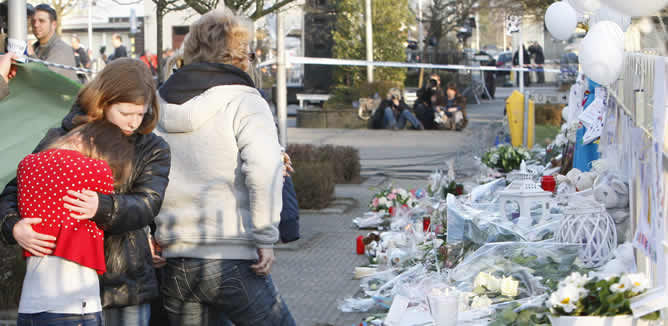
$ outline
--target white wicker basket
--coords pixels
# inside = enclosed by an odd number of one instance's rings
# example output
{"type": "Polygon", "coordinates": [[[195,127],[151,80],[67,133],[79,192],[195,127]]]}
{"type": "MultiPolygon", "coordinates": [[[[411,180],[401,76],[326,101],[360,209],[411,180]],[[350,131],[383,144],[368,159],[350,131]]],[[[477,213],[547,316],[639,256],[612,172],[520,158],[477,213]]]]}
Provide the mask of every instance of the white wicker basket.
{"type": "Polygon", "coordinates": [[[602,265],[610,259],[613,251],[616,247],[617,241],[616,227],[614,221],[601,204],[588,200],[580,200],[569,206],[566,210],[557,234],[556,241],[563,243],[575,243],[584,245],[579,252],[579,256],[586,267],[597,267],[602,265]]]}

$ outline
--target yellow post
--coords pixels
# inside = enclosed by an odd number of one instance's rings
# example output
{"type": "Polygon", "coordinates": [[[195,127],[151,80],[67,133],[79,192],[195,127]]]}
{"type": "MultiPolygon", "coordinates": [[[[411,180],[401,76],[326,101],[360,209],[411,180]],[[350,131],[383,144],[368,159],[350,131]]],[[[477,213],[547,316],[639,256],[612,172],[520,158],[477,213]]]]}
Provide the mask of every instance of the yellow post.
{"type": "MultiPolygon", "coordinates": [[[[515,147],[519,147],[523,145],[524,111],[524,95],[517,90],[516,90],[506,99],[506,110],[511,140],[511,144],[515,147]]],[[[528,106],[529,108],[528,116],[529,114],[528,137],[528,149],[533,146],[534,125],[531,121],[535,121],[534,113],[535,115],[534,103],[531,99],[528,106]]]]}

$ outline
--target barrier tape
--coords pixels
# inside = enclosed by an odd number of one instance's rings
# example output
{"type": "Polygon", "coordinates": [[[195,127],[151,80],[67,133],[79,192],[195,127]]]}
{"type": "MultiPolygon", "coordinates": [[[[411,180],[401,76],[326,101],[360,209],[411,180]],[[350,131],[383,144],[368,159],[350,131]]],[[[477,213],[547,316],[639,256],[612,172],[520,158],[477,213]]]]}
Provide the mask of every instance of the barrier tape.
{"type": "MultiPolygon", "coordinates": [[[[532,67],[524,68],[517,67],[507,68],[500,68],[488,66],[445,65],[439,64],[415,63],[396,62],[386,61],[371,61],[359,60],[307,57],[295,56],[286,58],[286,64],[303,64],[322,65],[345,66],[367,66],[405,68],[420,68],[431,69],[454,70],[468,70],[491,71],[523,71],[525,72],[538,71],[554,73],[561,73],[563,69],[537,68],[532,67]]],[[[276,64],[276,60],[274,59],[258,64],[258,68],[276,64]]]]}
{"type": "Polygon", "coordinates": [[[52,67],[68,70],[85,73],[88,74],[92,74],[92,70],[82,68],[74,67],[66,65],[54,63],[30,57],[24,57],[21,59],[23,59],[28,62],[34,62],[41,63],[47,66],[52,67]]]}

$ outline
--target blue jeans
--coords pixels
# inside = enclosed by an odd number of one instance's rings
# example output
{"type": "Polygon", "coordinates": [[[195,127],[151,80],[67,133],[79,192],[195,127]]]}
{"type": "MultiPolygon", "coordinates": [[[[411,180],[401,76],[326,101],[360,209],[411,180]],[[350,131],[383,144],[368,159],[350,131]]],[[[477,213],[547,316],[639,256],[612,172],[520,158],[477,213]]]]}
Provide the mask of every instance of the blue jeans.
{"type": "Polygon", "coordinates": [[[149,304],[142,304],[140,305],[136,305],[119,308],[108,308],[104,310],[105,326],[147,326],[149,325],[151,309],[149,304]]]}
{"type": "Polygon", "coordinates": [[[294,326],[295,322],[286,305],[275,288],[270,276],[259,276],[249,267],[255,262],[250,260],[222,260],[187,258],[174,258],[167,260],[163,282],[161,286],[165,308],[172,326],[193,326],[197,325],[216,326],[221,320],[221,316],[226,316],[235,326],[294,326]]]}
{"type": "Polygon", "coordinates": [[[395,127],[402,130],[405,126],[407,121],[410,122],[413,128],[419,128],[420,123],[414,115],[408,110],[402,110],[397,119],[394,115],[392,108],[388,107],[384,109],[384,124],[385,122],[384,128],[389,129],[395,127]]]}
{"type": "Polygon", "coordinates": [[[19,313],[17,321],[17,326],[103,326],[104,324],[103,318],[101,312],[85,314],[81,315],[77,314],[65,314],[57,313],[44,312],[40,313],[26,314],[19,313]]]}

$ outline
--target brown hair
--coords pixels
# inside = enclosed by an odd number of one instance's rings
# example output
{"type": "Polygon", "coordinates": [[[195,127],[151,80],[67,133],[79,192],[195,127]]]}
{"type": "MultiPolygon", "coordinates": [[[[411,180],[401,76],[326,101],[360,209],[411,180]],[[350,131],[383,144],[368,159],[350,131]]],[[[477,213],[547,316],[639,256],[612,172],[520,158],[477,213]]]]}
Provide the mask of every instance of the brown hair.
{"type": "Polygon", "coordinates": [[[457,94],[458,95],[460,94],[458,93],[456,84],[453,82],[449,82],[446,87],[446,91],[447,89],[451,89],[454,90],[457,94]]]}
{"type": "Polygon", "coordinates": [[[223,63],[233,65],[242,70],[247,72],[249,66],[248,57],[248,47],[250,39],[250,34],[248,29],[242,25],[241,19],[235,16],[228,14],[221,10],[214,10],[204,15],[191,25],[184,42],[184,53],[183,58],[185,64],[205,62],[223,63]]]}
{"type": "Polygon", "coordinates": [[[125,136],[120,128],[112,123],[105,120],[99,120],[81,125],[56,140],[45,149],[61,148],[70,145],[75,148],[85,156],[92,158],[106,161],[112,171],[114,179],[114,185],[117,190],[124,185],[128,183],[132,172],[132,165],[134,154],[134,145],[128,136],[125,136]]]}
{"type": "Polygon", "coordinates": [[[74,121],[75,125],[103,119],[105,112],[111,105],[119,103],[131,103],[141,105],[146,105],[148,109],[137,132],[147,134],[151,133],[157,124],[159,116],[159,107],[157,101],[155,85],[152,74],[146,64],[139,60],[128,58],[120,58],[111,62],[91,81],[82,88],[78,95],[77,103],[86,114],[85,116],[77,116],[74,121]]]}

